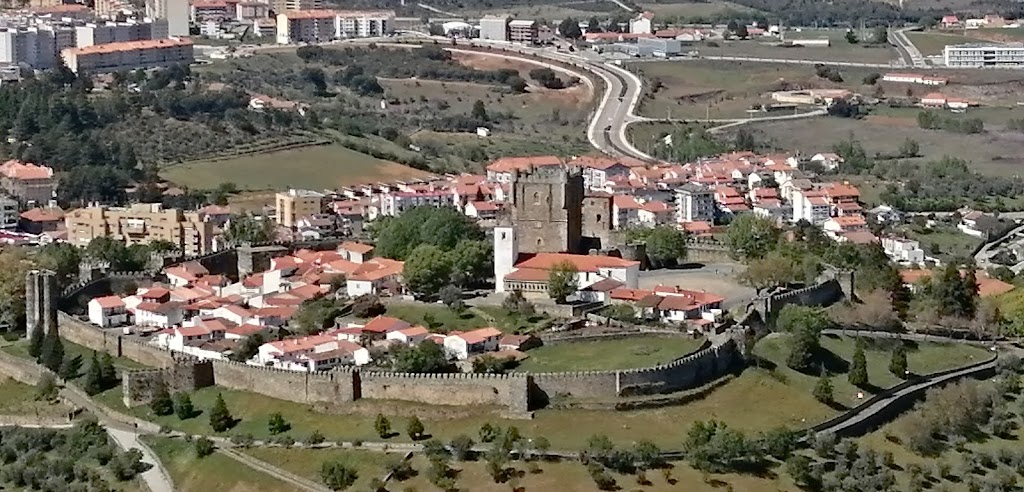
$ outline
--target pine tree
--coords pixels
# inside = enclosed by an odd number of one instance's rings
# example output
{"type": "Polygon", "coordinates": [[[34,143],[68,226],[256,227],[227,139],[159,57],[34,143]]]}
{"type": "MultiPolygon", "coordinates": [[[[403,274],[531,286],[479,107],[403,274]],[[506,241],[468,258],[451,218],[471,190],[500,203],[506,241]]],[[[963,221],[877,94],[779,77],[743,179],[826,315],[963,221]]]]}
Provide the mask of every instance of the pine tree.
{"type": "Polygon", "coordinates": [[[170,394],[165,385],[161,384],[150,404],[150,407],[154,414],[160,416],[165,416],[174,413],[174,405],[170,394]]]}
{"type": "Polygon", "coordinates": [[[94,395],[103,392],[101,371],[99,365],[97,354],[93,352],[84,377],[83,387],[87,394],[94,395]]]}
{"type": "Polygon", "coordinates": [[[864,351],[863,340],[857,339],[855,351],[853,355],[851,368],[848,374],[848,380],[853,386],[862,387],[868,384],[868,375],[866,363],[866,357],[864,351]]]}
{"type": "Polygon", "coordinates": [[[100,359],[100,365],[101,379],[104,390],[112,388],[116,386],[118,382],[118,379],[112,356],[108,353],[104,353],[100,359]]]}
{"type": "Polygon", "coordinates": [[[829,404],[834,401],[833,388],[831,381],[827,374],[823,371],[816,384],[812,393],[815,399],[822,403],[829,404]]]}
{"type": "Polygon", "coordinates": [[[32,326],[29,334],[28,351],[29,355],[38,362],[42,352],[43,339],[44,337],[42,327],[37,323],[33,328],[32,326]]]}
{"type": "Polygon", "coordinates": [[[58,374],[63,380],[68,380],[77,378],[82,365],[82,355],[75,355],[77,356],[65,358],[63,361],[58,374]]]}
{"type": "Polygon", "coordinates": [[[212,409],[211,408],[209,419],[211,428],[216,432],[223,432],[231,428],[234,424],[234,420],[228,409],[224,400],[223,399],[221,394],[218,394],[217,398],[212,409]]]}
{"type": "Polygon", "coordinates": [[[58,334],[56,329],[52,329],[44,335],[42,349],[40,356],[40,363],[49,369],[54,372],[59,372],[64,358],[64,351],[62,342],[58,334]]]}
{"type": "Polygon", "coordinates": [[[174,396],[174,412],[180,420],[186,420],[193,417],[195,414],[194,407],[188,394],[184,393],[180,393],[174,396]]]}
{"type": "Polygon", "coordinates": [[[417,416],[413,416],[408,423],[407,428],[407,433],[411,439],[415,441],[421,439],[425,430],[423,424],[417,416]]]}
{"type": "Polygon", "coordinates": [[[390,421],[383,414],[378,414],[375,420],[374,426],[375,430],[380,438],[385,439],[391,436],[391,428],[390,421]]]}
{"type": "Polygon", "coordinates": [[[275,412],[270,417],[268,423],[268,430],[273,435],[281,434],[288,431],[291,427],[289,423],[285,420],[280,412],[275,412]]]}
{"type": "Polygon", "coordinates": [[[889,367],[890,372],[900,378],[905,378],[908,373],[908,366],[906,350],[902,343],[900,343],[893,352],[889,367]]]}

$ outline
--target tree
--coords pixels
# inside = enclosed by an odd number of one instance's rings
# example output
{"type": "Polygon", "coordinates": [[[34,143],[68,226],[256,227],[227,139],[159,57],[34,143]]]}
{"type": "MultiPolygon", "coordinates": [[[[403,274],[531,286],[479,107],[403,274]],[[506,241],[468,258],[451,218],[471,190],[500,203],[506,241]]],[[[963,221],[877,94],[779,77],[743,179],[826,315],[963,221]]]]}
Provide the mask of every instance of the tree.
{"type": "Polygon", "coordinates": [[[798,486],[808,489],[816,489],[811,466],[812,462],[811,458],[803,455],[794,455],[785,461],[785,467],[786,471],[798,486]]]}
{"type": "Polygon", "coordinates": [[[425,430],[423,424],[418,417],[414,415],[409,421],[406,428],[407,433],[412,440],[415,441],[422,439],[425,430]]]}
{"type": "Polygon", "coordinates": [[[740,39],[747,39],[749,36],[749,31],[746,25],[742,24],[739,24],[736,30],[733,32],[736,37],[740,39]]]}
{"type": "Polygon", "coordinates": [[[248,215],[235,215],[230,218],[225,236],[225,238],[230,244],[239,245],[245,243],[256,244],[269,242],[275,239],[276,236],[274,222],[263,216],[256,216],[248,215]]]}
{"type": "Polygon", "coordinates": [[[470,115],[473,118],[481,122],[485,122],[489,119],[484,102],[480,100],[476,100],[473,105],[470,115]]]}
{"type": "Polygon", "coordinates": [[[859,40],[856,34],[853,30],[848,30],[845,35],[845,37],[846,41],[850,44],[855,44],[859,43],[859,40]]]}
{"type": "Polygon", "coordinates": [[[578,21],[570,17],[562,20],[558,27],[558,31],[560,35],[568,39],[573,40],[580,39],[583,35],[582,30],[580,29],[578,21]]]}
{"type": "Polygon", "coordinates": [[[878,26],[873,29],[872,35],[872,42],[878,44],[886,44],[888,41],[888,30],[886,26],[878,26]]]}
{"type": "Polygon", "coordinates": [[[80,249],[69,243],[61,242],[55,242],[46,245],[39,250],[35,257],[38,267],[53,271],[57,274],[58,281],[60,285],[67,285],[79,272],[79,266],[81,258],[80,249]]]}
{"type": "Polygon", "coordinates": [[[39,378],[36,384],[35,391],[35,399],[41,401],[50,401],[57,397],[58,389],[56,382],[52,375],[48,373],[43,373],[39,378]]]}
{"type": "Polygon", "coordinates": [[[920,153],[920,147],[917,141],[907,138],[901,145],[898,153],[900,158],[908,158],[917,157],[920,153]]]}
{"type": "Polygon", "coordinates": [[[899,343],[893,351],[892,354],[889,366],[889,372],[900,378],[906,378],[908,374],[908,366],[906,348],[902,343],[899,343]]]}
{"type": "Polygon", "coordinates": [[[259,347],[265,343],[266,339],[261,331],[260,333],[256,333],[244,338],[238,349],[231,354],[230,359],[237,362],[244,362],[250,359],[258,353],[259,347]]]}
{"type": "Polygon", "coordinates": [[[209,420],[211,428],[216,432],[224,432],[234,426],[235,422],[227,407],[222,395],[219,392],[213,407],[210,412],[209,420]]]}
{"type": "Polygon", "coordinates": [[[275,435],[284,433],[291,429],[290,425],[284,418],[280,412],[275,412],[269,417],[268,424],[268,429],[271,435],[275,435]]]}
{"type": "Polygon", "coordinates": [[[449,447],[454,458],[459,461],[463,461],[468,458],[475,443],[472,438],[464,434],[460,434],[451,440],[449,447]]]}
{"type": "Polygon", "coordinates": [[[451,371],[451,365],[443,348],[437,344],[429,343],[427,344],[418,344],[414,346],[404,346],[397,349],[393,352],[392,359],[393,370],[398,372],[417,373],[445,373],[451,371]]]}
{"type": "Polygon", "coordinates": [[[44,336],[39,362],[44,366],[56,373],[60,370],[64,357],[64,351],[63,344],[56,329],[52,327],[44,336]]]}
{"type": "Polygon", "coordinates": [[[441,302],[451,309],[456,311],[460,311],[465,308],[465,306],[462,300],[462,290],[452,285],[447,285],[440,290],[439,295],[441,302]]]}
{"type": "Polygon", "coordinates": [[[734,147],[738,150],[754,151],[758,148],[754,134],[745,128],[740,128],[735,136],[734,147]]]}
{"type": "Polygon", "coordinates": [[[174,411],[174,403],[169,392],[165,384],[160,384],[150,403],[150,408],[155,415],[162,416],[171,415],[174,411]]]}
{"type": "Polygon", "coordinates": [[[484,232],[475,221],[452,207],[417,206],[407,210],[397,217],[390,217],[375,222],[371,232],[376,241],[375,254],[383,257],[401,260],[405,260],[416,247],[423,245],[433,245],[444,251],[453,251],[460,241],[479,241],[484,239],[484,232]]]}
{"type": "Polygon", "coordinates": [[[853,385],[859,387],[865,387],[868,383],[868,377],[866,357],[864,351],[864,343],[862,339],[858,338],[856,344],[854,353],[852,358],[851,367],[848,376],[848,381],[853,385]]]}
{"type": "Polygon", "coordinates": [[[550,297],[560,304],[566,302],[567,297],[573,294],[578,290],[579,286],[576,266],[566,260],[554,266],[549,272],[548,287],[548,292],[550,297]]]}
{"type": "Polygon", "coordinates": [[[328,488],[335,491],[344,490],[352,486],[356,481],[358,477],[357,473],[355,469],[338,461],[325,461],[322,465],[320,474],[321,480],[328,488]]]}
{"type": "Polygon", "coordinates": [[[99,364],[101,383],[104,390],[112,388],[117,385],[119,380],[113,362],[113,358],[110,354],[105,352],[99,357],[99,364]]]}
{"type": "Polygon", "coordinates": [[[419,294],[431,296],[438,294],[443,287],[451,282],[452,276],[452,264],[450,256],[440,248],[432,245],[425,244],[414,248],[406,259],[402,274],[408,288],[419,294]]]}
{"type": "Polygon", "coordinates": [[[30,356],[38,361],[42,353],[44,335],[41,323],[36,322],[35,326],[30,327],[28,347],[28,352],[30,356]]]}
{"type": "Polygon", "coordinates": [[[455,247],[448,253],[451,263],[451,274],[452,280],[457,286],[466,287],[482,283],[493,273],[493,253],[490,245],[487,241],[468,240],[458,241],[455,247]]]}
{"type": "Polygon", "coordinates": [[[739,274],[738,278],[741,282],[754,288],[760,292],[801,280],[802,276],[798,265],[792,258],[777,251],[773,251],[761,258],[751,260],[744,271],[739,274]]]}
{"type": "Polygon", "coordinates": [[[826,313],[820,308],[801,306],[791,304],[784,307],[776,319],[776,329],[791,334],[789,345],[790,351],[787,357],[787,365],[792,368],[805,373],[810,371],[814,365],[815,357],[820,349],[820,335],[821,331],[831,326],[831,321],[826,313]]]}
{"type": "Polygon", "coordinates": [[[389,438],[392,434],[391,427],[389,419],[382,414],[378,414],[375,419],[374,428],[380,438],[385,439],[389,438]]]}
{"type": "Polygon", "coordinates": [[[655,268],[674,265],[686,258],[687,250],[685,233],[674,227],[666,226],[657,226],[650,231],[646,238],[646,248],[648,257],[651,261],[655,268]]]}
{"type": "Polygon", "coordinates": [[[472,368],[474,373],[499,374],[504,374],[508,366],[511,359],[508,357],[498,357],[488,354],[483,354],[473,359],[472,368]]]}
{"type": "Polygon", "coordinates": [[[195,413],[194,407],[188,394],[186,393],[179,393],[175,395],[174,404],[174,411],[177,417],[181,420],[186,420],[193,417],[195,413]]]}
{"type": "Polygon", "coordinates": [[[746,260],[761,258],[778,246],[781,233],[772,220],[753,214],[742,214],[732,221],[729,227],[726,242],[734,258],[746,260]]]}
{"type": "Polygon", "coordinates": [[[873,72],[864,77],[862,81],[864,85],[875,85],[881,77],[881,73],[873,72]]]}
{"type": "Polygon", "coordinates": [[[313,298],[302,302],[292,318],[293,326],[297,327],[299,332],[307,335],[320,333],[326,327],[334,324],[334,320],[341,312],[337,302],[333,297],[325,296],[326,297],[313,298]]]}
{"type": "Polygon", "coordinates": [[[89,365],[87,367],[84,377],[83,388],[87,394],[92,395],[98,394],[104,390],[100,365],[96,352],[93,352],[89,365]]]}
{"type": "Polygon", "coordinates": [[[61,379],[67,380],[76,379],[79,375],[82,364],[82,355],[77,355],[73,357],[66,357],[62,363],[58,374],[61,379]]]}
{"type": "Polygon", "coordinates": [[[512,92],[517,94],[526,92],[528,85],[526,81],[522,77],[518,76],[513,76],[506,79],[506,83],[508,84],[509,88],[512,92]]]}
{"type": "Polygon", "coordinates": [[[214,452],[214,444],[212,440],[204,436],[202,436],[195,440],[194,447],[197,458],[203,458],[210,455],[214,452]]]}
{"type": "Polygon", "coordinates": [[[493,426],[489,423],[485,422],[479,430],[478,434],[480,441],[484,443],[488,443],[493,442],[497,438],[500,433],[500,429],[493,426]]]}
{"type": "Polygon", "coordinates": [[[814,387],[812,393],[815,399],[820,402],[826,404],[830,404],[834,402],[833,386],[830,379],[823,370],[822,373],[814,387]]]}

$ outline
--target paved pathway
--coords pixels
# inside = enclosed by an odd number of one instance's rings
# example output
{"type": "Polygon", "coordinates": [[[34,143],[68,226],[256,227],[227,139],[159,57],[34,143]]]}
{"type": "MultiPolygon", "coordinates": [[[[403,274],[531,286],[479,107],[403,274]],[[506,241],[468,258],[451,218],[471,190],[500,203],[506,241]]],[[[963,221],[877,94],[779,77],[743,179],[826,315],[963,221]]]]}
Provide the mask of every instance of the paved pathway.
{"type": "Polygon", "coordinates": [[[227,448],[219,448],[219,452],[249,467],[286,482],[296,487],[296,490],[303,490],[309,492],[329,492],[331,489],[305,478],[286,471],[250,456],[244,453],[227,448]]]}
{"type": "Polygon", "coordinates": [[[142,462],[152,465],[149,469],[140,475],[151,492],[175,492],[173,482],[156,455],[152,450],[138,439],[138,433],[119,429],[108,425],[105,429],[113,439],[123,450],[137,449],[143,454],[142,462]]]}

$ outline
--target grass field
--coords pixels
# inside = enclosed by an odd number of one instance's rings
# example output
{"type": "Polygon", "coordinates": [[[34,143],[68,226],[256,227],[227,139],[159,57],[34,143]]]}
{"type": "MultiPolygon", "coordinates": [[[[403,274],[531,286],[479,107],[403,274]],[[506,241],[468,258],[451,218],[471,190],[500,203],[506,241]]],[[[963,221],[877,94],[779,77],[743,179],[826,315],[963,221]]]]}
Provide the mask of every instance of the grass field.
{"type": "Polygon", "coordinates": [[[888,63],[898,58],[898,54],[892,46],[860,43],[851,44],[845,40],[845,29],[824,29],[814,30],[808,29],[801,32],[786,32],[786,39],[820,39],[829,38],[830,46],[796,46],[788,47],[776,46],[781,42],[776,38],[769,38],[727,41],[715,40],[716,47],[703,43],[695,43],[692,48],[704,56],[746,56],[779,59],[796,59],[828,61],[842,61],[872,63],[888,63]]]}
{"type": "MultiPolygon", "coordinates": [[[[965,159],[972,163],[973,168],[985,175],[1009,177],[1022,174],[1024,159],[1020,151],[1024,146],[1024,133],[1002,131],[994,125],[984,133],[971,135],[918,128],[916,118],[918,110],[880,110],[880,114],[873,114],[861,119],[825,118],[760,123],[745,125],[761,139],[772,143],[774,147],[811,155],[831,149],[834,143],[851,138],[859,141],[870,155],[878,153],[889,155],[896,153],[900,145],[908,138],[918,142],[922,156],[908,161],[924,162],[936,160],[948,155],[965,159]]],[[[990,111],[990,116],[1003,111],[990,111]]]]}
{"type": "MultiPolygon", "coordinates": [[[[378,452],[329,449],[314,450],[298,449],[248,449],[246,453],[293,473],[318,481],[320,465],[328,461],[341,461],[357,468],[359,478],[350,490],[365,490],[370,478],[383,476],[386,460],[399,457],[378,452]]],[[[705,483],[703,475],[682,462],[673,462],[670,475],[674,483],[667,482],[660,472],[652,471],[646,474],[652,484],[641,487],[646,492],[664,492],[678,490],[685,483],[685,490],[699,492],[712,492],[731,485],[731,490],[752,492],[783,489],[791,491],[792,483],[787,477],[772,478],[730,474],[712,474],[705,483]]],[[[592,492],[596,487],[583,465],[574,461],[536,461],[539,473],[530,473],[525,462],[515,461],[509,464],[517,470],[516,479],[521,490],[536,491],[592,492]]],[[[457,470],[456,486],[465,491],[502,492],[510,489],[510,483],[495,483],[486,471],[484,461],[452,462],[451,467],[457,470]]],[[[427,479],[428,460],[418,453],[409,461],[417,475],[403,481],[392,480],[388,484],[388,490],[437,490],[427,479]]],[[[636,487],[635,476],[613,474],[621,490],[632,490],[636,487]]]]}
{"type": "Polygon", "coordinates": [[[909,227],[903,231],[909,238],[918,240],[927,254],[938,257],[946,262],[956,258],[965,258],[970,256],[974,249],[983,243],[982,239],[967,235],[952,227],[937,227],[919,232],[909,227]]]}
{"type": "Polygon", "coordinates": [[[546,372],[581,371],[588,370],[611,370],[646,367],[669,362],[698,348],[704,340],[681,337],[643,337],[625,339],[567,343],[548,345],[527,351],[529,358],[517,367],[517,371],[541,373],[546,372]]]}
{"type": "Polygon", "coordinates": [[[251,468],[220,453],[215,453],[200,459],[196,457],[193,444],[180,439],[155,436],[142,436],[143,441],[155,452],[170,475],[176,490],[187,491],[250,492],[287,492],[295,489],[291,485],[251,468]]]}
{"type": "Polygon", "coordinates": [[[240,188],[249,190],[299,188],[320,190],[370,182],[426,177],[429,173],[353,151],[339,145],[324,145],[210,162],[201,161],[170,166],[160,172],[162,177],[179,185],[197,188],[212,188],[223,182],[233,182],[240,188]]]}
{"type": "Polygon", "coordinates": [[[391,439],[397,442],[408,442],[404,432],[407,415],[418,415],[424,423],[427,433],[442,440],[448,440],[459,434],[475,435],[484,423],[517,426],[525,436],[546,436],[555,449],[579,449],[591,434],[604,433],[616,442],[625,444],[648,438],[664,448],[678,448],[687,429],[697,420],[717,419],[741,429],[760,431],[783,425],[794,427],[807,426],[832,416],[835,411],[813,399],[809,392],[801,391],[774,378],[765,370],[751,369],[702,398],[682,406],[620,412],[609,410],[538,410],[533,420],[502,420],[494,409],[458,407],[431,407],[401,402],[364,400],[343,406],[331,406],[331,412],[353,412],[345,415],[323,414],[306,405],[279,400],[252,393],[209,387],[193,392],[191,397],[195,408],[203,413],[186,421],[173,416],[155,416],[146,406],[124,409],[120,387],[98,394],[97,399],[109,406],[182,432],[211,434],[207,413],[219,393],[223,395],[229,410],[240,423],[226,434],[247,433],[257,437],[269,437],[268,420],[271,413],[280,412],[292,427],[290,434],[301,440],[317,429],[330,440],[380,440],[372,427],[376,413],[388,415],[395,430],[404,433],[391,439]],[[770,401],[778,403],[751,412],[749,402],[770,401]]]}
{"type": "Polygon", "coordinates": [[[60,403],[53,403],[35,400],[35,387],[4,377],[0,377],[0,415],[12,415],[46,417],[59,417],[67,415],[68,408],[60,403]]]}
{"type": "Polygon", "coordinates": [[[469,308],[460,313],[440,304],[430,304],[399,302],[389,302],[386,306],[388,316],[399,318],[416,325],[421,325],[429,328],[435,333],[447,333],[451,331],[465,331],[492,326],[500,329],[505,332],[527,332],[548,318],[543,315],[536,315],[526,318],[510,313],[499,306],[493,307],[469,308]]]}
{"type": "MultiPolygon", "coordinates": [[[[62,338],[62,342],[65,358],[79,356],[83,359],[83,372],[91,357],[95,351],[86,347],[79,345],[62,338]]],[[[28,339],[21,339],[16,342],[2,347],[2,350],[10,354],[21,358],[28,359],[32,358],[28,352],[28,339]]],[[[144,369],[148,367],[125,357],[113,357],[114,366],[119,369],[144,369]]]]}
{"type": "Polygon", "coordinates": [[[931,31],[927,32],[907,32],[906,36],[924,56],[941,54],[946,45],[959,44],[975,42],[984,42],[983,39],[967,36],[958,33],[959,31],[949,33],[931,31]]]}
{"type": "Polygon", "coordinates": [[[640,5],[643,11],[651,12],[660,17],[668,16],[669,17],[704,17],[713,16],[726,11],[745,12],[752,12],[755,10],[748,7],[730,2],[720,1],[715,1],[711,2],[690,2],[668,3],[657,3],[645,2],[640,5]]]}
{"type": "MultiPolygon", "coordinates": [[[[987,359],[990,355],[982,348],[959,344],[929,344],[908,345],[908,369],[914,374],[927,374],[961,366],[987,359]]],[[[830,373],[836,402],[851,407],[859,404],[858,392],[868,397],[873,391],[856,388],[847,381],[847,374],[855,347],[854,339],[846,337],[823,336],[821,344],[827,355],[822,362],[830,373]]],[[[809,395],[817,381],[818,376],[805,374],[792,370],[784,364],[789,351],[787,334],[773,334],[759,341],[754,352],[774,364],[773,375],[795,389],[809,395]]],[[[867,347],[865,351],[869,376],[869,384],[879,390],[898,385],[902,380],[887,371],[891,356],[892,342],[866,340],[867,347]]]]}
{"type": "Polygon", "coordinates": [[[858,68],[840,68],[844,83],[835,83],[816,77],[813,66],[740,62],[725,63],[709,60],[696,60],[683,62],[647,62],[628,65],[631,69],[638,70],[649,79],[659,79],[663,86],[655,95],[654,100],[645,100],[638,110],[641,115],[660,118],[745,118],[751,106],[771,103],[769,92],[799,87],[804,88],[841,88],[863,90],[861,80],[873,70],[858,68]]]}

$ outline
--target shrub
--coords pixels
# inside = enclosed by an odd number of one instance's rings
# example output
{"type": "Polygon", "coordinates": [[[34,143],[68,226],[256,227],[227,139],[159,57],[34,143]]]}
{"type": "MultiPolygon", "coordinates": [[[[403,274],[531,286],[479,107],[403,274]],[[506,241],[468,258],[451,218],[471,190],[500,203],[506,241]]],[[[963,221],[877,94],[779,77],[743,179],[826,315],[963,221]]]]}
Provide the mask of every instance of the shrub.
{"type": "Polygon", "coordinates": [[[214,445],[213,441],[205,437],[201,437],[194,441],[194,447],[195,451],[198,458],[203,458],[210,455],[214,452],[214,445]]]}

